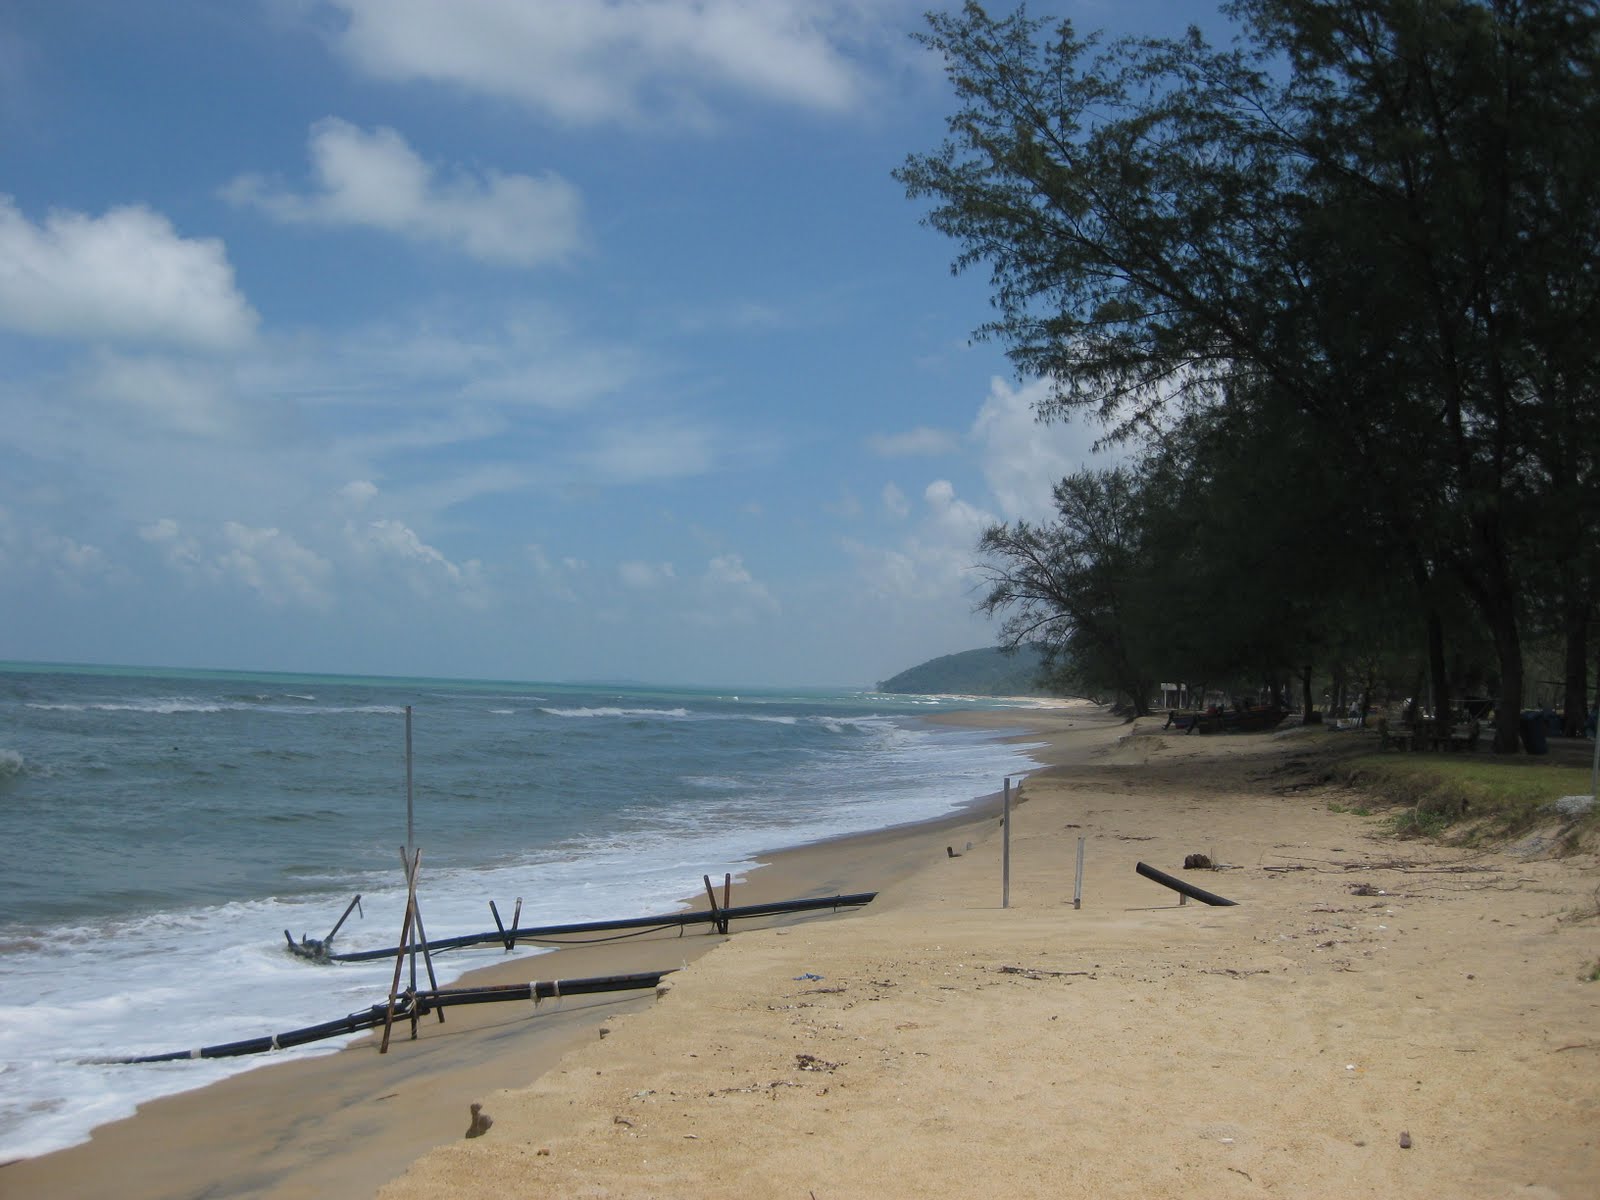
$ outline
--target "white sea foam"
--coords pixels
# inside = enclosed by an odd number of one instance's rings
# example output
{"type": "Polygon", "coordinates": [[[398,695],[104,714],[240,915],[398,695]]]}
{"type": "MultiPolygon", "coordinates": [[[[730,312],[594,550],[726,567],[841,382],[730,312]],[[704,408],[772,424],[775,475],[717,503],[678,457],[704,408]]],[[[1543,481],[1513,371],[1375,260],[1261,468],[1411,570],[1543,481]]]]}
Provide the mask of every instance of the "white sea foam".
{"type": "Polygon", "coordinates": [[[162,715],[210,714],[229,712],[273,713],[296,715],[375,714],[380,715],[397,715],[404,712],[403,706],[391,705],[329,706],[301,704],[295,705],[207,701],[183,698],[170,698],[119,702],[52,703],[30,702],[25,707],[45,711],[84,712],[131,712],[162,715]]]}
{"type": "Polygon", "coordinates": [[[8,749],[0,749],[0,779],[22,774],[26,766],[24,758],[19,752],[8,749]]]}
{"type": "MultiPolygon", "coordinates": [[[[295,876],[298,886],[324,886],[316,896],[277,897],[0,931],[0,1159],[34,1155],[82,1141],[94,1126],[130,1114],[138,1104],[284,1058],[330,1052],[346,1038],[251,1058],[125,1066],[97,1065],[86,1060],[191,1048],[286,1031],[368,1008],[386,993],[393,961],[318,967],[287,954],[282,932],[323,938],[355,891],[363,893],[364,918],[354,916],[337,937],[340,950],[384,948],[396,942],[405,900],[398,870],[295,876]]],[[[707,761],[708,771],[671,776],[686,791],[677,802],[640,804],[610,812],[602,825],[477,866],[444,866],[444,851],[424,863],[420,886],[434,939],[492,928],[486,901],[494,898],[504,914],[515,897],[524,896],[523,927],[671,912],[675,898],[694,894],[702,874],[745,876],[766,850],[940,815],[978,795],[996,791],[1002,774],[1019,770],[1018,749],[966,731],[932,731],[879,716],[825,716],[812,713],[798,719],[799,726],[851,733],[858,737],[765,766],[738,760],[707,761]]],[[[545,710],[556,716],[677,720],[710,716],[687,707],[597,707],[545,710]]],[[[506,957],[498,945],[436,955],[442,978],[506,957]]],[[[747,740],[762,748],[781,734],[775,729],[747,740]]],[[[399,712],[398,706],[372,706],[343,710],[399,712]]]]}
{"type": "Polygon", "coordinates": [[[668,709],[650,708],[629,708],[605,706],[599,707],[559,708],[541,707],[539,711],[551,716],[567,718],[617,718],[621,717],[642,718],[686,718],[691,715],[688,709],[680,707],[668,709]]]}

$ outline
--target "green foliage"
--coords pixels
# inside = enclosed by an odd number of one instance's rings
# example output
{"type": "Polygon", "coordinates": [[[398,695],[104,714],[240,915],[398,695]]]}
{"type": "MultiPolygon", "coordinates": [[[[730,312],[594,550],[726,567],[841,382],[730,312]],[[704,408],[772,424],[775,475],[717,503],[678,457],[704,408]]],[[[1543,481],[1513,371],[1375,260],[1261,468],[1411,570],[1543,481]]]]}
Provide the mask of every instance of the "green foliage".
{"type": "Polygon", "coordinates": [[[989,528],[980,542],[989,588],[981,606],[986,612],[1007,614],[1001,630],[1002,646],[1033,644],[1042,648],[1048,672],[1089,695],[1107,692],[1126,697],[1140,716],[1147,713],[1155,666],[1147,645],[1149,631],[1156,627],[1156,614],[1146,610],[1151,600],[1148,559],[1138,545],[1139,489],[1131,472],[1079,472],[1064,479],[1054,489],[1056,518],[1042,527],[1023,521],[989,528]]]}
{"type": "MultiPolygon", "coordinates": [[[[1589,773],[1581,768],[1555,765],[1537,759],[1510,756],[1418,755],[1365,755],[1345,761],[1341,770],[1347,780],[1405,808],[1391,818],[1394,832],[1401,836],[1437,837],[1452,827],[1469,823],[1474,835],[1505,836],[1524,831],[1546,818],[1548,806],[1559,797],[1588,793],[1589,773]]],[[[1593,815],[1584,820],[1593,825],[1593,815]]]]}
{"type": "MultiPolygon", "coordinates": [[[[1523,687],[1522,642],[1536,588],[1576,647],[1598,588],[1590,532],[1600,519],[1600,145],[1600,11],[1591,0],[1238,0],[1226,10],[1241,24],[1236,49],[1214,50],[1198,36],[1103,43],[1021,13],[997,20],[971,2],[958,14],[931,14],[924,42],[943,56],[958,104],[940,149],[910,157],[896,174],[910,196],[932,201],[925,221],[960,244],[955,268],[989,267],[996,318],[978,332],[1003,341],[1020,370],[1051,381],[1042,416],[1092,412],[1117,440],[1143,442],[1135,520],[1103,560],[1069,553],[1072,605],[1059,604],[1059,635],[1044,618],[1054,593],[991,596],[989,608],[1023,616],[1122,689],[1155,672],[1239,670],[1248,658],[1290,672],[1335,656],[1375,679],[1399,636],[1426,653],[1436,693],[1450,695],[1447,642],[1492,644],[1501,750],[1512,750],[1523,687]],[[1175,631],[1148,598],[1159,565],[1199,619],[1175,631]]],[[[1003,577],[1050,556],[1052,530],[1006,528],[984,542],[1003,577]]],[[[1087,499],[1109,520],[1121,503],[1109,486],[1087,499]]]]}
{"type": "Polygon", "coordinates": [[[1054,694],[1041,686],[1040,679],[1043,668],[1042,655],[1035,647],[1023,646],[1013,653],[997,648],[982,648],[939,657],[902,672],[878,684],[878,690],[886,693],[1021,696],[1054,694]]]}

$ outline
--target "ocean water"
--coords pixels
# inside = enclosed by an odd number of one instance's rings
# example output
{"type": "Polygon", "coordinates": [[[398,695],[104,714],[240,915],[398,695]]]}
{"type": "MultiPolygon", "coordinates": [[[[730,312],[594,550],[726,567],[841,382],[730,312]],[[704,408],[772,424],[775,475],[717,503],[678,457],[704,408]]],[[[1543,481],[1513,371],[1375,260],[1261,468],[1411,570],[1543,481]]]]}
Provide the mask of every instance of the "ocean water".
{"type": "MultiPolygon", "coordinates": [[[[322,938],[356,892],[364,902],[337,937],[341,951],[395,945],[405,902],[399,849],[406,839],[405,706],[412,706],[415,838],[422,851],[422,908],[431,938],[492,929],[491,898],[506,920],[520,895],[523,926],[671,912],[705,874],[742,876],[765,850],[942,815],[1030,766],[1025,749],[986,734],[920,723],[916,718],[957,703],[844,692],[727,692],[542,684],[0,665],[0,1162],[70,1145],[146,1101],[293,1055],[331,1052],[338,1041],[267,1056],[132,1066],[97,1065],[91,1059],[184,1049],[284,1031],[361,1010],[385,996],[393,961],[318,967],[287,954],[282,931],[322,938]]],[[[488,946],[435,957],[444,980],[505,955],[488,946]]]]}

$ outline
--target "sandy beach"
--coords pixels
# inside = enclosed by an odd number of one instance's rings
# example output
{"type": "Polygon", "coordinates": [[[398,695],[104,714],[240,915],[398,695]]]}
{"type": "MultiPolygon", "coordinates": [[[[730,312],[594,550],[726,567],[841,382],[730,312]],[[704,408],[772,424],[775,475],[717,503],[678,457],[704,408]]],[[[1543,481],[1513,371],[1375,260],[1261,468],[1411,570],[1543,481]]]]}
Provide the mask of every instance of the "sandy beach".
{"type": "Polygon", "coordinates": [[[1127,725],[1083,707],[1017,714],[969,713],[956,720],[1020,727],[1049,741],[1013,815],[1010,908],[1001,909],[1001,836],[992,803],[956,819],[781,853],[736,892],[734,902],[879,889],[869,909],[716,936],[653,938],[571,950],[489,971],[509,981],[683,966],[664,997],[460,1011],[380,1058],[370,1046],[275,1066],[148,1106],[82,1146],[0,1169],[4,1197],[496,1197],[515,1195],[893,1197],[952,1195],[1590,1197],[1600,1171],[1600,984],[1586,979],[1600,954],[1596,856],[1548,857],[1536,841],[1485,853],[1389,839],[1353,794],[1325,781],[1325,758],[1347,742],[1320,732],[1206,738],[1161,734],[1158,721],[1127,725]],[[1133,871],[1142,860],[1238,902],[1228,909],[1188,903],[1133,871]],[[1073,859],[1080,836],[1087,847],[1083,908],[1073,910],[1073,859]],[[486,1137],[462,1139],[474,1099],[495,1119],[486,1137]],[[1195,852],[1225,869],[1184,871],[1195,852]]]}

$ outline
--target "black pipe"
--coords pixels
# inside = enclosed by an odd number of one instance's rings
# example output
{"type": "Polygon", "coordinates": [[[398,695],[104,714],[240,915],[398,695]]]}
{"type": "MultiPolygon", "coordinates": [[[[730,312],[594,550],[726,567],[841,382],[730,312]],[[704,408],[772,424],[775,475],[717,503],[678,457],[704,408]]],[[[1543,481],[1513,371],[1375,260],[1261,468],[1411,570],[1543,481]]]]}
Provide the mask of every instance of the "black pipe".
{"type": "MultiPolygon", "coordinates": [[[[573,934],[609,932],[630,929],[664,928],[702,923],[718,924],[723,921],[829,908],[866,905],[875,898],[877,892],[870,892],[740,906],[711,910],[700,910],[644,917],[587,922],[515,930],[515,941],[537,942],[548,938],[573,934]]],[[[397,954],[423,950],[422,943],[411,946],[328,954],[316,961],[358,962],[392,958],[397,954]]],[[[427,943],[427,950],[435,952],[487,943],[505,943],[504,932],[494,931],[435,940],[427,943]]],[[[290,949],[300,953],[291,941],[290,949]]]]}
{"type": "Polygon", "coordinates": [[[655,988],[666,974],[672,973],[672,969],[662,971],[583,979],[534,981],[529,983],[441,989],[416,993],[414,998],[420,1015],[425,1015],[435,1006],[555,999],[576,995],[603,993],[611,991],[655,988]]]}
{"type": "Polygon", "coordinates": [[[1208,905],[1217,906],[1234,906],[1237,902],[1221,897],[1152,867],[1143,862],[1138,862],[1135,867],[1138,874],[1208,905]]]}
{"type": "MultiPolygon", "coordinates": [[[[413,1008],[419,1016],[449,1005],[552,998],[628,990],[642,990],[656,987],[669,970],[603,977],[543,981],[527,984],[437,989],[399,997],[392,1019],[396,1022],[410,1018],[413,1008]]],[[[342,1018],[278,1034],[194,1049],[130,1057],[95,1060],[104,1065],[126,1065],[239,1056],[285,1049],[340,1035],[372,1029],[386,1021],[387,1005],[380,1004],[342,1018]]]]}

